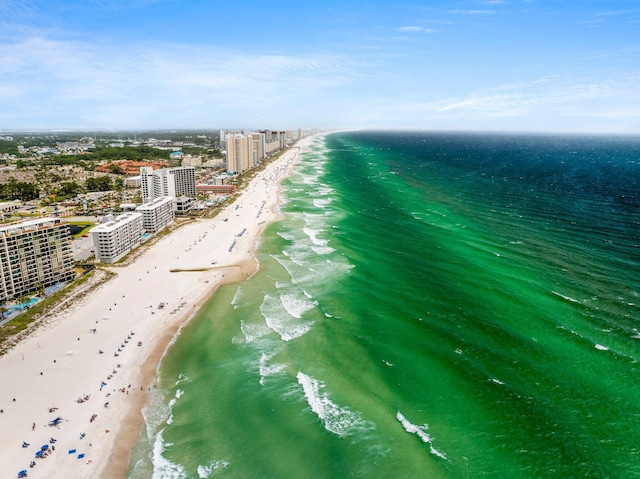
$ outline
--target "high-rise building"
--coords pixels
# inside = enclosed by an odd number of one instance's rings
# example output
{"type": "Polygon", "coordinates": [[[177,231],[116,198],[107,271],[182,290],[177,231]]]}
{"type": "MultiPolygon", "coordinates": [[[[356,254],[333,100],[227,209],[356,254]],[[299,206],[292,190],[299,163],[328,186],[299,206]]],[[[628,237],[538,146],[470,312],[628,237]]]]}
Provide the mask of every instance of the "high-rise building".
{"type": "Polygon", "coordinates": [[[95,227],[91,229],[89,233],[93,241],[96,259],[101,262],[109,264],[116,262],[138,246],[140,245],[143,231],[143,214],[138,212],[127,212],[95,227]]]}
{"type": "Polygon", "coordinates": [[[68,224],[57,218],[40,218],[0,227],[0,302],[17,297],[25,293],[50,286],[60,282],[72,280],[75,276],[73,268],[74,262],[71,249],[71,241],[68,224]]]}
{"type": "Polygon", "coordinates": [[[154,170],[150,167],[140,167],[142,195],[143,202],[148,202],[161,197],[169,196],[174,197],[183,196],[196,197],[195,180],[195,168],[191,166],[183,166],[185,167],[166,168],[154,170]]]}
{"type": "Polygon", "coordinates": [[[253,141],[247,136],[240,134],[236,134],[232,135],[227,135],[226,139],[227,145],[227,172],[234,174],[237,173],[241,173],[249,169],[252,164],[253,152],[253,141]]]}

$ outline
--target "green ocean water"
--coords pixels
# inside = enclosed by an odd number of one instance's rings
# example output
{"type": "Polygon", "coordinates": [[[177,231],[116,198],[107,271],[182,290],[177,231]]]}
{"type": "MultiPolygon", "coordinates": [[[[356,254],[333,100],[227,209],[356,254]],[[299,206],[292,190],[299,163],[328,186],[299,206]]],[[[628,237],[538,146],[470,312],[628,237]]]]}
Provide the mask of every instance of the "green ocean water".
{"type": "Polygon", "coordinates": [[[159,386],[145,412],[147,427],[133,455],[130,478],[475,478],[479,477],[532,478],[626,478],[640,475],[640,138],[581,137],[426,133],[353,132],[332,134],[317,140],[284,184],[283,220],[268,227],[259,248],[260,271],[243,285],[222,288],[181,333],[162,363],[159,386]]]}

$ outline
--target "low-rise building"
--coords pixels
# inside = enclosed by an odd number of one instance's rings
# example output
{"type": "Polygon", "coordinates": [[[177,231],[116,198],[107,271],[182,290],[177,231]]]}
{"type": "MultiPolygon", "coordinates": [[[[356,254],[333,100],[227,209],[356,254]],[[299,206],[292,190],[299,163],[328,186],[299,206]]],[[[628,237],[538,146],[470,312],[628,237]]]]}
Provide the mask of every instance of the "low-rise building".
{"type": "Polygon", "coordinates": [[[142,186],[142,182],[141,175],[136,175],[138,176],[131,176],[124,179],[124,184],[126,188],[139,188],[142,186]]]}
{"type": "Polygon", "coordinates": [[[175,220],[174,203],[175,199],[172,197],[161,197],[137,207],[136,211],[143,214],[143,228],[146,232],[153,233],[158,233],[175,220]]]}
{"type": "Polygon", "coordinates": [[[219,194],[234,194],[236,189],[235,185],[224,185],[202,184],[197,184],[196,188],[198,192],[206,193],[219,194]]]}
{"type": "Polygon", "coordinates": [[[92,238],[95,251],[95,255],[97,260],[103,263],[111,264],[116,262],[138,246],[140,245],[143,231],[143,214],[136,212],[127,212],[93,228],[89,232],[92,238]]]}
{"type": "Polygon", "coordinates": [[[176,214],[185,214],[195,206],[196,200],[192,198],[186,196],[182,196],[175,199],[175,205],[174,203],[176,214]]]}

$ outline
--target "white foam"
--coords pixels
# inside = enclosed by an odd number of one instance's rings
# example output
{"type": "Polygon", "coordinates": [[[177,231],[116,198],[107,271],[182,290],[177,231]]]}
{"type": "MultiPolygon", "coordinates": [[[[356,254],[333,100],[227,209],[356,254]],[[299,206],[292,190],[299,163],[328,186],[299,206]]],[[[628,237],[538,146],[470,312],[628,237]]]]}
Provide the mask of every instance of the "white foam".
{"type": "Polygon", "coordinates": [[[269,361],[274,357],[275,353],[268,354],[263,352],[261,355],[259,363],[260,380],[260,384],[264,385],[265,378],[279,374],[283,373],[286,369],[286,365],[279,363],[273,364],[269,364],[269,361]]]}
{"type": "Polygon", "coordinates": [[[304,229],[303,227],[303,232],[309,237],[314,245],[320,246],[324,246],[328,244],[328,240],[318,238],[318,234],[322,232],[320,230],[307,227],[305,227],[304,229]]]}
{"type": "Polygon", "coordinates": [[[311,409],[323,423],[326,430],[340,436],[343,436],[357,429],[361,429],[368,426],[360,415],[351,411],[345,407],[340,407],[331,401],[326,393],[321,391],[324,385],[312,377],[298,371],[297,376],[298,382],[302,387],[308,403],[311,409]]]}
{"type": "Polygon", "coordinates": [[[301,318],[304,313],[312,309],[317,305],[317,301],[311,301],[307,299],[294,294],[282,294],[280,297],[283,306],[290,315],[296,318],[301,318]]]}
{"type": "Polygon", "coordinates": [[[248,323],[241,319],[240,326],[241,331],[243,334],[245,343],[251,343],[257,339],[262,337],[269,333],[270,329],[263,324],[248,323]]]}
{"type": "Polygon", "coordinates": [[[413,434],[416,434],[422,441],[430,446],[430,452],[434,455],[443,459],[447,460],[446,454],[438,450],[434,447],[432,443],[432,439],[428,433],[428,423],[421,426],[413,424],[409,421],[398,410],[396,417],[406,431],[413,434]]]}
{"type": "Polygon", "coordinates": [[[160,431],[157,435],[154,443],[152,456],[153,470],[152,479],[183,479],[188,477],[185,469],[182,465],[171,462],[163,456],[165,450],[173,444],[163,442],[163,431],[160,431]]]}
{"type": "Polygon", "coordinates": [[[277,235],[284,239],[288,241],[293,241],[297,238],[295,236],[288,232],[279,231],[278,230],[277,235]]]}
{"type": "Polygon", "coordinates": [[[568,296],[552,290],[552,293],[557,296],[561,297],[563,299],[567,300],[567,301],[580,304],[581,303],[577,300],[568,296]]]}
{"type": "Polygon", "coordinates": [[[263,316],[268,327],[278,334],[283,341],[289,341],[305,334],[311,329],[313,322],[304,322],[289,313],[285,308],[279,296],[265,295],[262,303],[260,307],[260,311],[263,316]]]}
{"type": "Polygon", "coordinates": [[[204,479],[209,478],[211,474],[214,470],[218,470],[227,468],[230,464],[229,462],[221,460],[214,460],[208,465],[199,465],[197,468],[197,473],[199,478],[204,479]]]}
{"type": "Polygon", "coordinates": [[[324,209],[330,204],[332,200],[329,198],[314,198],[312,202],[315,208],[324,209]]]}
{"type": "Polygon", "coordinates": [[[317,183],[318,178],[319,180],[320,175],[311,175],[299,173],[302,178],[302,182],[305,184],[313,184],[317,183]]]}
{"type": "Polygon", "coordinates": [[[240,299],[243,293],[243,288],[241,285],[236,291],[232,300],[231,299],[231,304],[235,306],[239,305],[240,303],[240,299]]]}

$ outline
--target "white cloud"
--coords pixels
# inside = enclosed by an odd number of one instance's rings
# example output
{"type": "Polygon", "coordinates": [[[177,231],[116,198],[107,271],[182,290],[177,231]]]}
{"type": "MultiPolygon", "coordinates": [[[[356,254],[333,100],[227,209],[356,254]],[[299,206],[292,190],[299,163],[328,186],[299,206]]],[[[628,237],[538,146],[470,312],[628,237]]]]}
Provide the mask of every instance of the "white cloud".
{"type": "Polygon", "coordinates": [[[112,126],[132,124],[155,126],[160,119],[168,126],[172,125],[172,116],[182,111],[186,122],[191,114],[191,126],[215,115],[276,115],[283,104],[315,95],[319,92],[350,81],[352,66],[341,57],[326,55],[276,55],[243,53],[216,50],[210,47],[167,44],[154,44],[131,46],[127,48],[35,37],[12,43],[0,43],[0,101],[4,106],[0,116],[0,127],[23,127],[16,123],[30,121],[33,126],[42,127],[48,122],[70,127],[87,126],[112,126]]]}
{"type": "Polygon", "coordinates": [[[455,10],[450,10],[448,13],[456,15],[466,15],[470,16],[487,15],[494,15],[500,12],[496,10],[478,9],[457,9],[455,10]]]}
{"type": "Polygon", "coordinates": [[[417,26],[404,26],[396,29],[396,31],[402,32],[413,33],[425,33],[423,34],[432,33],[436,31],[436,30],[428,28],[417,26]]]}
{"type": "Polygon", "coordinates": [[[587,131],[640,133],[640,95],[636,88],[640,74],[599,80],[552,77],[538,79],[528,82],[509,84],[450,98],[428,100],[411,92],[402,99],[390,96],[364,102],[352,108],[360,114],[361,126],[366,127],[393,125],[397,128],[474,129],[528,131],[587,131]]]}

